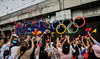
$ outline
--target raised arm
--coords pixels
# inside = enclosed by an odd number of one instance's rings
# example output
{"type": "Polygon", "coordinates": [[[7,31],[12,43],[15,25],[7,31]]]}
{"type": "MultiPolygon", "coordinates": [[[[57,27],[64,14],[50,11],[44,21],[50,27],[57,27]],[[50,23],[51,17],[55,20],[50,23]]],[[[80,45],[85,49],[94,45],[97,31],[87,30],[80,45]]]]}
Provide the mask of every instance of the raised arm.
{"type": "Polygon", "coordinates": [[[35,51],[35,56],[37,56],[40,49],[40,47],[38,45],[36,52],[35,51]]]}
{"type": "Polygon", "coordinates": [[[34,45],[33,38],[31,40],[32,44],[31,45],[33,49],[34,47],[34,45]]]}
{"type": "Polygon", "coordinates": [[[83,36],[82,39],[82,43],[85,48],[86,48],[86,46],[83,40],[83,36]]]}
{"type": "Polygon", "coordinates": [[[65,37],[65,39],[62,43],[62,46],[66,41],[67,39],[65,37]]]}
{"type": "Polygon", "coordinates": [[[18,36],[18,42],[20,42],[20,38],[18,36]]]}
{"type": "Polygon", "coordinates": [[[68,41],[69,45],[70,43],[70,36],[68,35],[66,35],[66,37],[68,41]]]}
{"type": "Polygon", "coordinates": [[[4,39],[3,38],[0,42],[0,49],[4,43],[4,39]]]}
{"type": "Polygon", "coordinates": [[[40,37],[39,41],[40,39],[41,41],[42,36],[43,38],[44,32],[40,37]]]}
{"type": "Polygon", "coordinates": [[[34,43],[32,38],[31,40],[32,44],[31,42],[31,48],[28,50],[29,54],[32,54],[34,47],[34,43]]]}
{"type": "Polygon", "coordinates": [[[56,41],[57,41],[56,45],[56,49],[58,49],[59,45],[59,37],[58,36],[56,41]]]}
{"type": "Polygon", "coordinates": [[[85,36],[87,46],[89,47],[90,46],[89,41],[90,37],[87,37],[85,36]]]}
{"type": "Polygon", "coordinates": [[[90,33],[89,36],[91,38],[95,44],[100,46],[100,43],[95,40],[91,35],[90,33]]]}
{"type": "Polygon", "coordinates": [[[11,32],[11,36],[9,42],[11,43],[13,36],[13,32],[11,32]]]}
{"type": "Polygon", "coordinates": [[[51,44],[51,36],[50,38],[50,46],[51,44]]]}
{"type": "Polygon", "coordinates": [[[93,41],[95,40],[91,35],[90,33],[89,36],[93,41]]]}
{"type": "Polygon", "coordinates": [[[89,41],[92,47],[94,45],[90,39],[89,40],[89,41]]]}

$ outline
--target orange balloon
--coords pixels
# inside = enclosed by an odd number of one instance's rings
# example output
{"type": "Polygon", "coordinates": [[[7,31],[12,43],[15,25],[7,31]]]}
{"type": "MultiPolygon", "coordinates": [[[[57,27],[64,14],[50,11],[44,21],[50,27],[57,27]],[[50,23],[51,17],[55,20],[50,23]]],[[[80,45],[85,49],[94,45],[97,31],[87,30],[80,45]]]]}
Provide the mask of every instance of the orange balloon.
{"type": "Polygon", "coordinates": [[[36,35],[34,34],[36,33],[32,32],[33,35],[36,35]]]}

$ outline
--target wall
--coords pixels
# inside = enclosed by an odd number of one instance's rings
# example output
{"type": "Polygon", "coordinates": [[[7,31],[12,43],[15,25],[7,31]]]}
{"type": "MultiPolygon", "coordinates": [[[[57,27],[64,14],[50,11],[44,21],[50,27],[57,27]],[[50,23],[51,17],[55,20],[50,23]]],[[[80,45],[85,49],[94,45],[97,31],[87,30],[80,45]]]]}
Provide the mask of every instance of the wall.
{"type": "Polygon", "coordinates": [[[1,0],[0,3],[0,16],[3,16],[10,13],[17,11],[22,9],[33,5],[44,1],[46,0],[1,0]]]}
{"type": "Polygon", "coordinates": [[[43,6],[42,7],[41,9],[39,8],[38,9],[33,11],[30,13],[26,13],[22,15],[18,16],[20,15],[7,19],[6,19],[0,22],[0,25],[4,24],[9,23],[9,19],[11,22],[21,20],[26,18],[33,17],[44,14],[52,12],[59,10],[59,4],[57,0],[55,0],[50,2],[46,5],[46,6],[45,8],[44,3],[38,4],[38,8],[39,7],[43,6]],[[52,4],[52,2],[53,2],[53,3],[52,4]]]}
{"type": "Polygon", "coordinates": [[[73,19],[78,16],[83,16],[85,18],[91,17],[98,16],[100,15],[100,7],[94,7],[96,8],[92,8],[83,10],[76,10],[72,11],[72,13],[73,19]]]}

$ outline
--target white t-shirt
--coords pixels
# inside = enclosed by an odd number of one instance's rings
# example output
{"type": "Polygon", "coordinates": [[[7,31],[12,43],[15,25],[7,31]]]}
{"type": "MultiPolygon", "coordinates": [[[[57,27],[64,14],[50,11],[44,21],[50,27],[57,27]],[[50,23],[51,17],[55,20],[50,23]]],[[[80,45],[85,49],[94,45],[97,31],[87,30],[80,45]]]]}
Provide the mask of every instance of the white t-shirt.
{"type": "Polygon", "coordinates": [[[0,51],[1,51],[0,55],[0,59],[3,59],[3,55],[5,50],[9,50],[10,42],[9,42],[5,44],[1,47],[0,51]]]}
{"type": "Polygon", "coordinates": [[[38,54],[35,59],[39,59],[39,58],[38,54]]]}
{"type": "Polygon", "coordinates": [[[14,58],[17,53],[19,47],[17,46],[15,46],[11,48],[11,54],[10,58],[13,58],[14,59],[14,58]]]}
{"type": "MultiPolygon", "coordinates": [[[[81,53],[85,48],[81,46],[81,48],[79,48],[79,53],[78,58],[82,58],[80,57],[84,58],[83,57],[81,54],[81,53]]],[[[86,45],[86,49],[88,48],[86,45]]],[[[86,50],[86,51],[87,51],[88,50],[86,50]]]]}

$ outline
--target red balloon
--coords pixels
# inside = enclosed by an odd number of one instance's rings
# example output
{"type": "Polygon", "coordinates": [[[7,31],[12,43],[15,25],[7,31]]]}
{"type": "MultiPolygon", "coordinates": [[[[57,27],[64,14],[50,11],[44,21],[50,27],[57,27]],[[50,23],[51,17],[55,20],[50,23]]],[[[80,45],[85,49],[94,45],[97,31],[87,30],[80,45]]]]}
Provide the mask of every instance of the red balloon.
{"type": "Polygon", "coordinates": [[[10,19],[9,22],[10,24],[10,19]]]}
{"type": "Polygon", "coordinates": [[[89,31],[91,31],[91,28],[89,28],[89,31]]]}
{"type": "Polygon", "coordinates": [[[16,21],[14,21],[14,24],[16,24],[16,21]]]}
{"type": "Polygon", "coordinates": [[[86,29],[85,30],[85,31],[89,31],[89,28],[88,28],[86,29]]]}
{"type": "Polygon", "coordinates": [[[74,37],[73,40],[74,42],[74,37]]]}
{"type": "Polygon", "coordinates": [[[18,28],[18,24],[16,24],[16,28],[18,28]]]}

